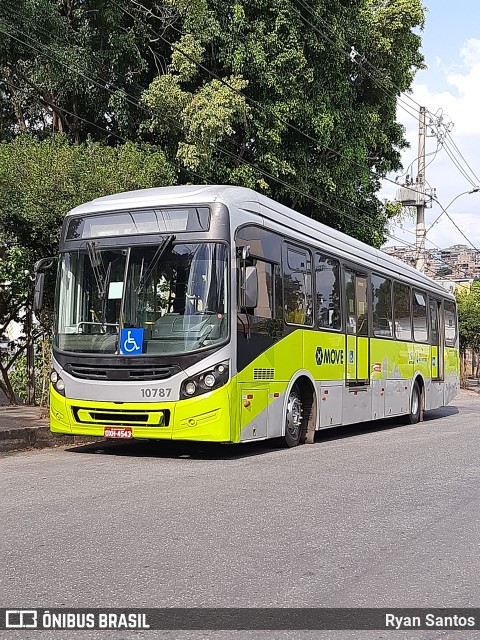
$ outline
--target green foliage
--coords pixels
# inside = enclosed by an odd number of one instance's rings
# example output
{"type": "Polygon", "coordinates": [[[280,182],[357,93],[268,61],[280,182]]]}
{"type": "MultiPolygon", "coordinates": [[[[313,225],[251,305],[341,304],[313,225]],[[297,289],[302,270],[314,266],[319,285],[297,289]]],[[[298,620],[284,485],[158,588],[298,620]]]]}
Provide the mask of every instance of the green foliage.
{"type": "MultiPolygon", "coordinates": [[[[165,147],[168,156],[212,183],[229,183],[251,186],[309,215],[377,246],[383,243],[386,222],[399,211],[379,201],[376,196],[382,176],[400,166],[400,150],[406,145],[402,127],[395,122],[396,95],[409,88],[415,71],[423,66],[419,36],[412,30],[423,25],[423,10],[419,0],[359,0],[349,3],[318,1],[309,2],[312,12],[301,10],[295,0],[237,0],[227,6],[219,0],[208,0],[204,31],[189,21],[190,9],[188,3],[171,2],[179,10],[175,27],[165,30],[161,38],[171,42],[171,62],[165,74],[154,80],[142,98],[155,112],[146,120],[146,127],[165,147]],[[202,65],[224,81],[214,79],[194,65],[201,58],[202,65]],[[358,53],[349,55],[352,44],[358,53]]],[[[188,171],[178,179],[191,180],[188,171]]],[[[191,9],[198,14],[198,3],[191,9]]]]}
{"type": "MultiPolygon", "coordinates": [[[[0,335],[11,321],[23,322],[25,307],[32,295],[31,275],[36,260],[56,253],[62,220],[67,211],[80,204],[98,197],[122,191],[167,185],[175,182],[175,172],[166,159],[164,153],[149,145],[138,146],[130,141],[118,147],[109,147],[89,140],[83,144],[70,144],[65,136],[58,134],[41,141],[29,136],[19,136],[11,142],[0,143],[0,247],[4,247],[0,262],[0,321],[0,335]]],[[[10,376],[13,371],[17,381],[21,379],[21,360],[26,347],[25,340],[19,340],[10,353],[3,356],[0,362],[0,387],[12,402],[15,396],[10,376]]],[[[51,271],[47,276],[45,294],[46,308],[40,319],[40,331],[49,330],[53,297],[53,279],[51,271]]]]}
{"type": "Polygon", "coordinates": [[[89,135],[98,140],[110,141],[121,136],[136,139],[137,126],[144,114],[136,104],[144,87],[152,80],[165,53],[158,42],[152,48],[152,39],[148,32],[148,24],[155,19],[147,10],[133,14],[131,0],[118,0],[114,3],[104,0],[18,0],[0,3],[0,89],[7,99],[10,108],[0,131],[4,139],[10,139],[20,131],[34,131],[39,137],[58,132],[67,133],[75,142],[85,141],[89,135]],[[128,93],[130,100],[124,99],[128,93]]]}
{"type": "Polygon", "coordinates": [[[179,44],[179,49],[173,49],[172,56],[171,70],[177,73],[181,81],[187,82],[195,77],[199,71],[199,64],[201,64],[203,59],[204,48],[199,40],[195,39],[192,34],[188,33],[180,37],[179,44]]]}
{"type": "Polygon", "coordinates": [[[170,184],[175,181],[175,173],[162,152],[149,145],[140,147],[131,142],[117,147],[109,147],[90,141],[80,145],[71,145],[64,136],[56,135],[39,142],[30,136],[20,136],[10,143],[0,143],[0,217],[3,234],[15,245],[28,251],[28,264],[31,269],[35,260],[56,253],[59,232],[64,215],[72,208],[94,198],[122,191],[170,184]]]}
{"type": "Polygon", "coordinates": [[[480,282],[474,282],[470,290],[460,289],[456,292],[459,327],[460,348],[464,351],[465,349],[470,348],[476,351],[480,350],[480,282]]]}
{"type": "Polygon", "coordinates": [[[163,2],[120,0],[21,0],[0,5],[0,91],[5,99],[0,102],[0,139],[10,140],[25,130],[41,138],[59,130],[76,142],[99,140],[117,145],[122,139],[150,141],[160,146],[171,163],[178,162],[185,169],[173,178],[180,183],[195,181],[249,185],[302,212],[378,246],[383,241],[386,224],[396,211],[376,198],[382,176],[400,167],[400,152],[405,145],[403,128],[396,122],[396,95],[409,89],[416,70],[423,67],[418,30],[424,19],[421,0],[312,0],[303,7],[295,0],[178,0],[163,2]]]}
{"type": "MultiPolygon", "coordinates": [[[[34,377],[35,395],[36,403],[42,406],[48,406],[48,397],[49,377],[51,369],[50,364],[50,359],[51,342],[48,336],[45,334],[36,336],[34,343],[34,377]]],[[[27,358],[23,350],[13,364],[9,374],[9,378],[15,399],[23,403],[27,403],[27,390],[28,386],[27,373],[27,358]]]]}
{"type": "MultiPolygon", "coordinates": [[[[29,261],[28,253],[25,249],[3,241],[0,234],[0,246],[4,246],[1,252],[0,263],[0,335],[6,335],[6,330],[10,323],[23,323],[24,317],[25,303],[31,283],[28,273],[29,261]]],[[[11,344],[9,350],[0,354],[0,388],[10,402],[15,402],[15,392],[10,381],[9,376],[14,367],[17,360],[23,353],[25,348],[25,341],[21,339],[15,344],[11,344]]]]}
{"type": "Polygon", "coordinates": [[[456,293],[459,330],[459,337],[461,356],[461,384],[465,388],[467,375],[466,368],[466,353],[467,349],[471,349],[473,353],[477,353],[477,357],[480,350],[480,282],[474,282],[469,290],[462,288],[457,289],[456,293]]]}

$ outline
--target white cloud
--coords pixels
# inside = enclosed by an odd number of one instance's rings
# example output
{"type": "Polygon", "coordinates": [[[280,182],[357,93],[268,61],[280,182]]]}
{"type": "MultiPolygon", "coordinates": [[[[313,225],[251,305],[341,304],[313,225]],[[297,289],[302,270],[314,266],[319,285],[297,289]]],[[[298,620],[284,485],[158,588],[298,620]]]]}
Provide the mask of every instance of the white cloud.
{"type": "MultiPolygon", "coordinates": [[[[411,97],[418,104],[426,107],[432,113],[443,114],[444,121],[451,120],[454,124],[451,134],[454,141],[476,176],[480,179],[480,39],[471,39],[466,41],[460,51],[461,64],[454,67],[437,58],[437,68],[434,76],[425,71],[420,75],[425,81],[414,85],[411,97]],[[438,85],[439,69],[443,69],[443,86],[438,85]]],[[[428,154],[435,151],[436,141],[429,136],[426,147],[427,157],[426,180],[436,190],[438,199],[444,208],[458,195],[473,188],[456,167],[443,148],[434,158],[428,154]]],[[[447,211],[474,245],[480,248],[480,193],[459,197],[447,211]]],[[[398,111],[398,120],[404,124],[411,148],[403,154],[403,163],[405,170],[413,161],[413,177],[417,176],[418,130],[418,120],[401,108],[407,103],[411,112],[417,109],[410,100],[403,98],[398,111]]],[[[427,237],[442,248],[457,243],[468,244],[444,214],[427,237]]],[[[435,204],[426,213],[427,228],[440,213],[442,208],[435,204]]],[[[410,243],[414,243],[414,236],[396,228],[392,233],[410,243]]],[[[395,186],[386,182],[382,191],[382,196],[393,198],[395,194],[395,186]]],[[[458,155],[451,142],[447,141],[451,154],[455,153],[459,163],[465,168],[465,163],[458,155]]],[[[395,244],[395,240],[391,240],[386,244],[395,244]]],[[[467,168],[469,176],[474,178],[467,168]]]]}

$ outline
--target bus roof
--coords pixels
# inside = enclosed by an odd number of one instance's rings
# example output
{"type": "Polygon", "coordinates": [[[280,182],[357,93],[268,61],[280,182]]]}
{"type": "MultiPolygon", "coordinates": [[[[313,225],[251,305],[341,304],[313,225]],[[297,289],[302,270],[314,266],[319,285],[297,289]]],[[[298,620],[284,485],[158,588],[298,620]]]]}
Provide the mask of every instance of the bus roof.
{"type": "Polygon", "coordinates": [[[316,236],[320,237],[326,248],[354,262],[374,270],[386,271],[393,275],[406,279],[420,287],[425,287],[431,290],[435,290],[444,297],[454,299],[454,296],[438,283],[407,264],[346,234],[327,226],[248,188],[225,185],[187,185],[145,189],[120,193],[98,198],[74,208],[67,215],[88,215],[132,209],[139,209],[166,206],[190,206],[220,202],[254,214],[258,214],[276,224],[285,225],[290,231],[293,227],[296,232],[307,235],[310,240],[316,236]]]}

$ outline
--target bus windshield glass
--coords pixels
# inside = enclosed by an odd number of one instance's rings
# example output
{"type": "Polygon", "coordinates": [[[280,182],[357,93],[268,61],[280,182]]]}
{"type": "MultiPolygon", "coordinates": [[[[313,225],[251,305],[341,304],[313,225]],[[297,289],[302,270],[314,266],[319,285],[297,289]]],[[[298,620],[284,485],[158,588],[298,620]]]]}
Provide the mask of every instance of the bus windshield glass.
{"type": "Polygon", "coordinates": [[[173,244],[171,237],[156,246],[138,246],[127,248],[97,248],[93,242],[87,245],[87,250],[63,253],[60,260],[57,286],[54,345],[59,349],[66,352],[132,355],[149,355],[188,352],[217,344],[227,339],[228,331],[226,294],[228,255],[227,247],[219,243],[173,244]]]}

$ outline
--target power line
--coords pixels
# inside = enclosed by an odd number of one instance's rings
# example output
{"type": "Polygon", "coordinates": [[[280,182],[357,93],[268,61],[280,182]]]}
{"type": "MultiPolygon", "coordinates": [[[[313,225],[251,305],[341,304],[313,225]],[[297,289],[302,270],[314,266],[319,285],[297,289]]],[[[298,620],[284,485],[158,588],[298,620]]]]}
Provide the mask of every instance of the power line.
{"type": "MultiPolygon", "coordinates": [[[[71,112],[68,110],[55,104],[55,109],[67,114],[80,120],[94,127],[107,133],[108,135],[117,139],[124,143],[128,142],[127,139],[91,121],[71,112]]],[[[186,167],[178,165],[180,163],[175,163],[178,169],[186,171],[197,178],[199,178],[207,183],[208,182],[204,177],[190,169],[186,167]]],[[[11,82],[6,86],[10,86],[17,90],[22,91],[21,87],[18,86],[11,82]]],[[[39,96],[37,99],[40,103],[45,105],[50,106],[49,103],[39,96]]]]}
{"type": "Polygon", "coordinates": [[[473,170],[463,155],[453,139],[450,132],[447,132],[447,136],[458,153],[468,168],[475,179],[477,187],[479,184],[480,186],[480,180],[477,175],[473,170]]]}
{"type": "MultiPolygon", "coordinates": [[[[180,47],[176,43],[172,43],[161,34],[156,31],[149,24],[148,27],[153,34],[162,40],[171,47],[183,55],[191,62],[215,78],[232,91],[250,102],[256,107],[269,115],[273,115],[281,124],[294,130],[319,146],[339,157],[350,162],[352,161],[347,158],[341,153],[322,143],[294,125],[285,121],[275,111],[269,111],[262,105],[231,85],[226,81],[193,58],[180,47]]],[[[142,105],[138,104],[137,99],[126,92],[126,91],[113,84],[112,86],[121,90],[126,97],[131,99],[126,101],[146,111],[148,110],[142,105]]],[[[367,170],[376,180],[381,178],[376,172],[353,160],[353,164],[363,170],[367,170]]],[[[133,14],[113,0],[111,1],[123,12],[134,20],[136,19],[133,14]]],[[[367,215],[370,220],[373,220],[368,213],[357,206],[338,198],[339,201],[355,208],[359,211],[367,215]]],[[[131,0],[134,5],[142,8],[155,18],[153,12],[145,8],[138,2],[131,0]]],[[[383,179],[398,186],[397,182],[392,180],[385,176],[383,179]]],[[[90,78],[77,69],[77,73],[87,79],[90,78]]],[[[307,21],[306,22],[315,30],[320,31],[313,25],[307,21]]],[[[19,32],[23,35],[32,40],[32,38],[23,32],[19,32]]],[[[136,83],[133,83],[143,91],[146,90],[136,83]]],[[[60,64],[68,67],[62,60],[60,64]]],[[[36,48],[26,43],[22,43],[33,48],[36,48]]],[[[101,79],[103,83],[107,84],[107,81],[101,79]]],[[[334,46],[339,47],[332,41],[331,41],[334,46]]],[[[94,79],[93,82],[100,86],[94,79]]],[[[100,88],[105,88],[103,84],[100,88]]],[[[302,19],[305,18],[299,14],[302,19]]],[[[44,34],[48,32],[43,30],[44,34]]],[[[178,29],[175,30],[180,33],[178,29]]],[[[12,36],[11,34],[6,34],[12,36]]]]}
{"type": "MultiPolygon", "coordinates": [[[[381,74],[383,72],[370,63],[365,56],[361,55],[356,51],[355,47],[351,45],[342,37],[345,48],[342,49],[335,40],[326,35],[324,31],[320,30],[317,26],[313,24],[302,15],[300,11],[296,11],[302,20],[334,47],[358,65],[372,80],[376,86],[385,92],[388,96],[393,97],[400,103],[401,107],[411,116],[418,120],[418,116],[410,111],[411,107],[405,103],[399,96],[404,93],[391,81],[392,86],[398,91],[398,95],[393,93],[383,84],[378,81],[363,65],[363,63],[367,64],[374,72],[381,74]]],[[[327,23],[314,14],[312,7],[303,0],[295,0],[298,5],[307,11],[314,18],[319,21],[333,34],[335,39],[339,35],[332,31],[327,23]]],[[[421,106],[409,97],[419,108],[421,106]]]]}
{"type": "Polygon", "coordinates": [[[472,187],[476,187],[477,185],[469,176],[468,174],[462,167],[456,158],[454,154],[447,143],[446,141],[443,147],[446,154],[450,159],[459,172],[472,187]]]}
{"type": "MultiPolygon", "coordinates": [[[[242,163],[249,166],[260,174],[280,184],[313,202],[322,206],[338,214],[342,217],[350,219],[361,226],[365,230],[371,230],[374,228],[367,225],[364,220],[360,220],[315,197],[277,177],[271,174],[218,145],[214,143],[213,147],[219,152],[229,156],[242,163]]],[[[5,31],[0,28],[0,32],[10,37],[57,62],[69,70],[74,72],[93,83],[100,88],[114,94],[114,90],[101,83],[97,80],[89,76],[54,56],[46,53],[37,47],[32,45],[5,31]]],[[[384,235],[404,244],[408,247],[413,245],[385,231],[384,235]]],[[[152,111],[135,101],[130,99],[129,103],[133,104],[151,115],[152,111]]],[[[202,179],[207,183],[210,182],[206,178],[184,167],[182,167],[190,173],[202,179]]],[[[356,207],[359,212],[368,213],[356,207]]],[[[166,118],[172,122],[176,122],[171,118],[166,118]]],[[[20,31],[22,35],[30,36],[20,31]]],[[[351,203],[345,203],[351,205],[351,203]]]]}
{"type": "MultiPolygon", "coordinates": [[[[428,163],[427,167],[434,161],[441,147],[444,148],[447,154],[455,166],[473,187],[478,186],[480,180],[468,163],[454,141],[447,127],[443,136],[439,136],[438,129],[442,122],[443,116],[438,116],[436,124],[437,132],[436,136],[437,140],[437,148],[434,154],[434,158],[428,163]],[[475,179],[474,183],[454,156],[455,155],[449,147],[445,139],[448,137],[461,157],[475,179]]],[[[326,22],[314,14],[312,9],[305,0],[294,0],[324,25],[336,38],[339,35],[334,33],[326,22]]],[[[375,66],[371,64],[365,56],[360,56],[352,45],[350,55],[355,61],[358,56],[362,62],[358,62],[359,66],[365,70],[362,63],[366,64],[375,71],[381,73],[375,66]]],[[[393,97],[393,94],[383,87],[378,84],[373,76],[369,74],[373,81],[389,95],[393,97]]],[[[341,50],[335,41],[329,38],[323,33],[324,37],[334,46],[338,49],[341,50]]],[[[300,16],[314,29],[321,34],[322,32],[308,21],[299,13],[300,16]]],[[[404,95],[420,108],[420,104],[406,94],[404,95]]],[[[397,87],[393,84],[400,94],[404,93],[397,87]]],[[[403,107],[408,114],[412,116],[412,113],[403,107]]],[[[350,46],[346,42],[342,37],[343,42],[346,46],[350,46]]],[[[401,97],[397,97],[397,100],[402,103],[401,97]]],[[[432,118],[436,117],[429,112],[432,118]]],[[[418,116],[415,114],[415,119],[418,120],[418,116]]],[[[347,55],[347,51],[342,52],[347,55]]]]}
{"type": "MultiPolygon", "coordinates": [[[[302,196],[330,210],[354,221],[358,224],[359,221],[348,214],[321,200],[292,185],[285,181],[263,170],[217,144],[212,145],[220,152],[244,164],[249,166],[262,175],[284,186],[302,196]]],[[[106,81],[101,79],[95,79],[55,56],[50,53],[45,53],[42,49],[37,46],[32,45],[9,33],[4,31],[0,27],[1,32],[36,51],[57,62],[69,70],[74,72],[91,82],[101,89],[114,93],[114,90],[106,86],[106,81]]],[[[145,111],[148,115],[152,115],[152,110],[139,103],[126,92],[124,92],[127,102],[145,111]]],[[[354,205],[338,198],[339,201],[354,207],[358,211],[367,215],[371,222],[373,221],[369,214],[365,211],[354,205]]],[[[171,123],[178,124],[171,118],[165,116],[171,123]]],[[[28,34],[20,31],[21,34],[29,38],[28,34]]],[[[374,227],[367,227],[371,229],[374,227]]]]}
{"type": "Polygon", "coordinates": [[[458,148],[452,149],[449,142],[445,141],[444,146],[445,151],[448,156],[452,161],[452,162],[464,178],[474,187],[478,186],[480,183],[480,181],[467,163],[467,166],[471,173],[474,177],[474,180],[470,177],[467,170],[463,168],[459,159],[458,158],[458,154],[463,160],[463,156],[456,149],[458,148]]]}
{"type": "MultiPolygon", "coordinates": [[[[177,44],[170,41],[157,31],[150,25],[148,25],[149,30],[173,49],[177,51],[194,64],[216,79],[235,93],[245,99],[256,107],[269,115],[273,115],[280,123],[300,134],[321,148],[332,153],[336,156],[351,163],[363,170],[365,170],[377,179],[383,179],[396,184],[394,181],[386,177],[382,177],[376,172],[367,166],[360,163],[345,156],[336,150],[317,139],[311,136],[303,130],[286,121],[274,111],[268,111],[265,107],[236,88],[231,85],[225,80],[203,65],[196,60],[186,52],[177,44]]],[[[112,0],[117,7],[133,19],[136,17],[126,9],[112,0]]],[[[315,30],[324,35],[318,28],[297,12],[304,21],[315,30]]],[[[155,17],[153,13],[138,2],[130,0],[135,6],[144,8],[151,15],[155,17]]],[[[395,99],[398,97],[392,93],[388,94],[395,99]]],[[[418,120],[418,115],[410,113],[414,117],[418,120]]],[[[334,46],[339,47],[333,41],[329,40],[334,46]]],[[[181,33],[178,29],[172,27],[176,32],[181,33]]],[[[346,55],[346,51],[341,51],[346,55]]]]}

